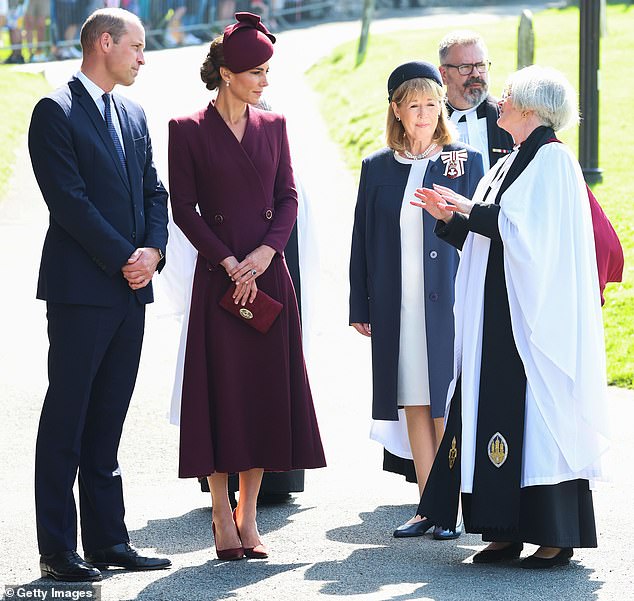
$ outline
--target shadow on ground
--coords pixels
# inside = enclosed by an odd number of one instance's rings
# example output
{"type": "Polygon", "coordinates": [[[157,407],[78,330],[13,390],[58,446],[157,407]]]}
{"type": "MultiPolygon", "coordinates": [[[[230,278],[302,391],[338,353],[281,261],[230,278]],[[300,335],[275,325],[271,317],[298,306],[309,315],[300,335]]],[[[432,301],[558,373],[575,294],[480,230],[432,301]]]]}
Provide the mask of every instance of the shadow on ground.
{"type": "Polygon", "coordinates": [[[487,599],[508,601],[525,600],[529,590],[531,599],[553,600],[561,598],[561,591],[575,591],[576,601],[592,601],[603,583],[590,578],[594,572],[573,560],[569,567],[539,572],[521,569],[516,562],[512,564],[481,566],[465,561],[475,553],[473,548],[482,544],[481,537],[474,535],[464,535],[456,541],[434,541],[430,534],[413,539],[394,539],[386,527],[397,515],[404,523],[412,514],[411,508],[382,506],[372,512],[360,514],[361,524],[336,528],[327,532],[328,540],[374,546],[353,550],[345,560],[318,562],[305,571],[305,579],[325,581],[320,592],[324,595],[366,595],[383,592],[390,601],[429,599],[436,601],[457,601],[487,599]],[[403,593],[403,583],[411,583],[410,593],[403,593]],[[392,587],[401,591],[393,596],[388,593],[392,587]]]}
{"type": "MultiPolygon", "coordinates": [[[[211,530],[212,510],[210,506],[196,509],[176,517],[160,520],[150,520],[145,527],[130,533],[131,541],[137,548],[155,548],[157,554],[171,556],[213,548],[213,539],[211,530]]],[[[288,502],[269,507],[258,507],[258,524],[260,532],[265,536],[286,526],[291,522],[290,518],[311,508],[305,506],[301,507],[293,502],[288,502]]]]}

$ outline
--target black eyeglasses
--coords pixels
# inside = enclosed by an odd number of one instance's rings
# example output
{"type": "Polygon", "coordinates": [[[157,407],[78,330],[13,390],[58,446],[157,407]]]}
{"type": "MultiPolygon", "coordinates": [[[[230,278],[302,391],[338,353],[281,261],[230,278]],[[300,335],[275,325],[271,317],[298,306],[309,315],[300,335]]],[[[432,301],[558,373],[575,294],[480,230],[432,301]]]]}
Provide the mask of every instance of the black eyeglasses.
{"type": "Polygon", "coordinates": [[[464,76],[471,74],[474,68],[480,73],[485,73],[489,71],[491,64],[490,60],[485,62],[472,63],[460,64],[461,65],[445,64],[441,66],[448,67],[457,69],[459,74],[464,76]]]}

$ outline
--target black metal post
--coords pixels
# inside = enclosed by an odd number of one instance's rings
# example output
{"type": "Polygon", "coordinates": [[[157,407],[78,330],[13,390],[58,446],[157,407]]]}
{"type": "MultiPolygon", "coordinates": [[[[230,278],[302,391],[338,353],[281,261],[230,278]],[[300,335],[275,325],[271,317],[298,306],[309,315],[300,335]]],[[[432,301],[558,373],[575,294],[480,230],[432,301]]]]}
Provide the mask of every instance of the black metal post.
{"type": "Polygon", "coordinates": [[[580,0],[579,70],[581,122],[579,133],[579,159],[586,182],[591,185],[602,181],[602,171],[599,167],[598,154],[599,124],[599,74],[601,5],[597,0],[580,0]]]}

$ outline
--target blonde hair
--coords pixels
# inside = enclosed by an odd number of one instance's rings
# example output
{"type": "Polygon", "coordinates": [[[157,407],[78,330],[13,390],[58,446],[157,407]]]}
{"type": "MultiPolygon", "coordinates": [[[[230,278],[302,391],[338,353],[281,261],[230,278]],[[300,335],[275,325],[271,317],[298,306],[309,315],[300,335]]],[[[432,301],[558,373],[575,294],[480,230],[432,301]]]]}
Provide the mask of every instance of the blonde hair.
{"type": "MultiPolygon", "coordinates": [[[[406,81],[397,88],[392,97],[392,101],[398,106],[409,102],[416,96],[420,94],[432,97],[439,102],[439,117],[437,127],[431,140],[441,147],[456,140],[457,132],[454,124],[449,120],[444,100],[444,89],[434,81],[426,78],[415,78],[406,81]]],[[[402,123],[396,119],[391,102],[388,107],[386,122],[386,140],[387,146],[398,152],[409,150],[406,144],[405,131],[402,123]]]]}
{"type": "Polygon", "coordinates": [[[554,131],[559,131],[579,122],[579,116],[577,100],[577,93],[562,73],[552,68],[533,65],[522,69],[510,75],[507,81],[507,88],[510,92],[513,105],[518,111],[534,111],[542,124],[551,127],[554,131]]]}

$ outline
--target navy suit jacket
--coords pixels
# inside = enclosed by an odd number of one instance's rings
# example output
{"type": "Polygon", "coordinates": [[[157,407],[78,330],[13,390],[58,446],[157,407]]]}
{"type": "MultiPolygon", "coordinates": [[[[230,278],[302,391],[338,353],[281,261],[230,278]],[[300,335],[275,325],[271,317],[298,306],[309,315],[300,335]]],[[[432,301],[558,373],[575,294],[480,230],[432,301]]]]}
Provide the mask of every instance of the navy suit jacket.
{"type": "MultiPolygon", "coordinates": [[[[137,247],[152,247],[165,251],[167,242],[167,192],[158,177],[153,163],[151,143],[144,112],[140,106],[129,99],[113,94],[113,104],[118,113],[126,156],[127,174],[120,162],[102,116],[94,101],[78,79],[73,78],[69,82],[38,102],[33,112],[29,132],[29,149],[35,176],[50,213],[49,226],[44,244],[38,282],[37,297],[51,302],[103,306],[112,306],[122,301],[131,291],[120,270],[137,247]]],[[[145,304],[154,300],[150,283],[135,293],[140,303],[145,304]]]]}

